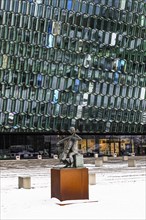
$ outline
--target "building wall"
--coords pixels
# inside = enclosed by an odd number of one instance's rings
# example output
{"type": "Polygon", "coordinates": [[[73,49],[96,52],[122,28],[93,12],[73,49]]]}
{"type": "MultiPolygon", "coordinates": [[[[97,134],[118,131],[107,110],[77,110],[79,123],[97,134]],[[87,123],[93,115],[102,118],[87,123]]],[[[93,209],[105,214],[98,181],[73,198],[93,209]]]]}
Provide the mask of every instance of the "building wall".
{"type": "Polygon", "coordinates": [[[79,132],[84,133],[86,132],[103,133],[111,132],[116,133],[144,133],[146,130],[145,109],[146,105],[146,85],[145,76],[146,72],[144,52],[145,42],[145,14],[146,4],[144,0],[130,0],[132,1],[121,0],[106,1],[98,0],[91,1],[76,0],[0,0],[0,49],[1,47],[0,59],[0,131],[5,132],[47,132],[54,133],[68,131],[70,126],[74,126],[79,132]]]}
{"type": "MultiPolygon", "coordinates": [[[[82,140],[78,142],[79,152],[84,153],[91,153],[91,152],[95,153],[95,152],[100,154],[113,155],[113,153],[117,153],[118,156],[123,154],[126,153],[134,153],[134,151],[136,155],[145,155],[146,153],[146,135],[132,135],[134,136],[128,135],[122,135],[124,136],[116,135],[108,135],[108,137],[104,135],[92,135],[88,136],[84,135],[80,135],[82,138],[82,140]]],[[[9,152],[11,146],[31,146],[34,150],[35,151],[44,151],[45,148],[47,152],[49,152],[48,153],[50,157],[52,153],[53,154],[58,152],[57,142],[65,137],[64,135],[55,135],[27,134],[21,134],[17,133],[13,134],[6,134],[2,133],[4,134],[0,134],[0,156],[4,151],[9,152]]]]}

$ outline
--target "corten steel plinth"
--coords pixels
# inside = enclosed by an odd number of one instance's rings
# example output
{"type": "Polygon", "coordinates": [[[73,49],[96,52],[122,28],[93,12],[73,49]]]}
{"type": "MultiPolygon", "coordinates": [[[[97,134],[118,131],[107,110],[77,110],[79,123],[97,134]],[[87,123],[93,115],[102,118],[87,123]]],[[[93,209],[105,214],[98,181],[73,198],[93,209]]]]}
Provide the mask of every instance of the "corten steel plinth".
{"type": "Polygon", "coordinates": [[[89,197],[88,182],[88,169],[86,168],[52,168],[51,171],[51,198],[53,197],[57,198],[61,201],[67,200],[86,199],[90,198],[89,197]]]}

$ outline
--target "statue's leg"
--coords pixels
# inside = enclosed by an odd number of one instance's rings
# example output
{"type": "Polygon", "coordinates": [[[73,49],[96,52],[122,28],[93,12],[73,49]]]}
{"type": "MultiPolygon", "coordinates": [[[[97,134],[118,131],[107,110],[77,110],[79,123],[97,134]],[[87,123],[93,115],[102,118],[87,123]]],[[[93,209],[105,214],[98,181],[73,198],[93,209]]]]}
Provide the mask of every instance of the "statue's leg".
{"type": "Polygon", "coordinates": [[[73,152],[72,152],[69,154],[70,164],[72,168],[74,165],[74,157],[72,157],[76,154],[73,152]]]}
{"type": "Polygon", "coordinates": [[[69,167],[70,165],[70,164],[67,159],[66,160],[62,160],[62,162],[66,165],[63,167],[69,167]]]}
{"type": "Polygon", "coordinates": [[[61,160],[66,160],[67,156],[67,154],[63,152],[61,160]]]}

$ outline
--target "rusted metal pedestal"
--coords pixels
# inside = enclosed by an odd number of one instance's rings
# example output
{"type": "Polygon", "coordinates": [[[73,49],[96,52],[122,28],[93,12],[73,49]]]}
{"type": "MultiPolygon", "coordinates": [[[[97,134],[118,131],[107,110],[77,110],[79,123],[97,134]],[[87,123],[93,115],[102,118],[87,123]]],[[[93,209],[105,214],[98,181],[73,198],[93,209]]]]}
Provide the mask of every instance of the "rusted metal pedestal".
{"type": "Polygon", "coordinates": [[[88,169],[86,168],[52,168],[51,171],[51,198],[53,197],[57,198],[61,201],[67,200],[86,199],[90,198],[89,197],[88,182],[88,169]]]}

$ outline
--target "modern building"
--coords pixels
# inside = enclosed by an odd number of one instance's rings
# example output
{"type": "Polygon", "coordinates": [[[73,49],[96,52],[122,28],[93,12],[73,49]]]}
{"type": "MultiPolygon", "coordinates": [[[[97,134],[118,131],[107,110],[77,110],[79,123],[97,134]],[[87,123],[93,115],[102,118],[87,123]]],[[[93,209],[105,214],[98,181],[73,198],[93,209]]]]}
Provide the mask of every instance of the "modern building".
{"type": "Polygon", "coordinates": [[[146,4],[145,0],[56,0],[1,0],[0,3],[0,132],[41,132],[54,133],[67,132],[72,125],[81,133],[146,133],[146,16],[146,4]]]}

